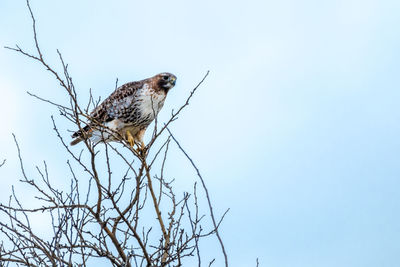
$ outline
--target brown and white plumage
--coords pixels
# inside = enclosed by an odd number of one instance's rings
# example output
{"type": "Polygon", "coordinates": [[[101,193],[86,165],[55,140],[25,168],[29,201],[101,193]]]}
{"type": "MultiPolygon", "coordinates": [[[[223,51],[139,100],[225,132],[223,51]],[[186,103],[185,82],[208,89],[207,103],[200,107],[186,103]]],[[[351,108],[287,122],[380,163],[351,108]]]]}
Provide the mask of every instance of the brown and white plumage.
{"type": "Polygon", "coordinates": [[[155,118],[163,106],[166,97],[168,92],[175,84],[176,76],[169,73],[161,73],[153,77],[144,80],[127,83],[116,89],[113,93],[90,113],[91,122],[80,131],[75,132],[72,136],[74,139],[70,145],[74,145],[80,142],[84,135],[88,137],[95,143],[103,141],[112,141],[116,139],[115,132],[126,138],[132,143],[132,138],[142,144],[143,144],[142,138],[147,127],[155,118]],[[100,127],[104,126],[112,131],[106,131],[100,127]]]}

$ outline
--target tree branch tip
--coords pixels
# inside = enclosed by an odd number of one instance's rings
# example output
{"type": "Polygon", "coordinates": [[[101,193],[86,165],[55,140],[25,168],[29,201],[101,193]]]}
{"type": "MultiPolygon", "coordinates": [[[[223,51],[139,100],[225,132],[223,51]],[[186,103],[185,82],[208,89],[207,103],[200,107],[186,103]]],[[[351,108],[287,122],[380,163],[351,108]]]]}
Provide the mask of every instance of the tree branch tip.
{"type": "MultiPolygon", "coordinates": [[[[50,115],[56,135],[70,156],[66,161],[70,172],[70,182],[65,190],[50,183],[51,178],[47,172],[47,165],[38,169],[40,176],[32,176],[25,172],[20,149],[16,136],[12,133],[18,152],[22,173],[21,182],[29,184],[36,192],[34,199],[42,204],[36,208],[24,208],[18,199],[13,184],[8,207],[0,206],[3,210],[9,208],[9,217],[15,230],[11,233],[19,240],[31,245],[31,255],[39,255],[46,260],[38,259],[41,263],[46,262],[49,266],[64,265],[69,266],[63,255],[72,254],[82,249],[83,267],[87,257],[103,257],[108,259],[112,266],[121,266],[132,267],[137,259],[141,260],[140,266],[168,266],[176,263],[181,267],[181,258],[195,256],[196,248],[200,266],[200,257],[198,245],[198,239],[203,237],[202,218],[209,216],[198,214],[199,205],[197,201],[196,188],[197,180],[194,184],[194,193],[183,192],[183,198],[179,191],[175,191],[172,182],[164,174],[164,160],[159,178],[153,179],[157,164],[148,164],[151,157],[133,152],[137,158],[132,162],[130,153],[120,155],[128,168],[121,180],[115,179],[120,170],[115,171],[114,163],[110,164],[113,158],[108,155],[109,144],[105,144],[105,165],[109,168],[104,172],[99,170],[97,165],[103,164],[103,153],[99,154],[103,147],[96,147],[84,140],[87,145],[79,152],[71,151],[55,121],[56,113],[50,115]],[[39,237],[30,229],[28,213],[50,214],[54,239],[50,242],[39,237]],[[142,227],[141,211],[151,200],[156,214],[157,229],[161,229],[161,236],[148,236],[153,227],[143,226],[143,233],[136,231],[142,227]],[[84,176],[89,176],[89,180],[83,180],[88,189],[81,190],[78,185],[82,184],[76,166],[82,167],[84,176]],[[86,224],[94,224],[100,226],[100,230],[88,229],[86,224]],[[128,206],[120,206],[127,196],[131,199],[128,206]],[[62,236],[70,244],[65,244],[60,242],[62,236]],[[188,216],[190,221],[188,229],[185,221],[188,216]],[[168,207],[168,201],[173,204],[168,207]],[[106,174],[109,178],[107,184],[106,174]]],[[[30,0],[25,0],[31,15],[36,50],[33,56],[19,47],[13,48],[7,46],[3,48],[14,50],[40,63],[45,70],[52,72],[53,76],[68,93],[70,103],[65,106],[37,96],[29,91],[25,93],[57,106],[61,115],[68,116],[81,128],[81,118],[88,116],[78,104],[76,91],[68,71],[69,64],[64,62],[60,49],[56,49],[59,56],[58,64],[62,64],[63,70],[57,73],[53,66],[49,66],[42,54],[37,38],[35,18],[30,5],[30,0]]],[[[190,93],[185,102],[178,108],[171,111],[172,116],[162,129],[157,131],[147,149],[148,153],[153,143],[166,128],[169,132],[168,140],[162,142],[161,151],[166,144],[164,159],[167,158],[168,146],[172,139],[180,146],[168,127],[170,123],[178,119],[196,91],[210,73],[209,69],[204,77],[190,93]]],[[[216,234],[223,249],[223,245],[218,233],[219,223],[212,234],[216,234]]],[[[24,254],[21,255],[21,265],[24,265],[24,254]]],[[[4,254],[0,242],[0,256],[4,254]]],[[[221,218],[220,223],[229,210],[229,208],[221,218]]],[[[118,87],[118,76],[114,86],[118,87]]],[[[0,223],[0,231],[4,232],[3,227],[0,223]]],[[[210,212],[213,220],[212,206],[210,212]]],[[[29,263],[25,265],[37,266],[29,263]]],[[[207,197],[210,205],[209,197],[207,192],[207,197]]],[[[204,181],[200,178],[204,187],[204,181]]]]}

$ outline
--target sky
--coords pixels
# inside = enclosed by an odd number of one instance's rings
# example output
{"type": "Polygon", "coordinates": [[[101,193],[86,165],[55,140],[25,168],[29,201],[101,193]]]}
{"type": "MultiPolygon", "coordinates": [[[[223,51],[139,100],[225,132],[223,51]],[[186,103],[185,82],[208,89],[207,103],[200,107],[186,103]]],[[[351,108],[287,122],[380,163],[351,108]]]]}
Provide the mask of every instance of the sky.
{"type": "MultiPolygon", "coordinates": [[[[86,98],[90,87],[96,96],[106,97],[113,89],[117,77],[120,83],[143,79],[164,71],[174,73],[178,78],[176,86],[169,95],[159,118],[166,120],[172,109],[178,107],[209,69],[210,74],[195,96],[189,107],[171,129],[196,162],[205,177],[217,214],[231,208],[220,229],[231,266],[254,266],[258,257],[261,266],[285,267],[338,266],[346,267],[399,266],[400,262],[400,112],[399,108],[400,90],[400,1],[382,0],[315,1],[311,0],[187,1],[180,0],[162,1],[77,1],[32,0],[31,5],[36,17],[39,41],[48,61],[58,67],[56,48],[61,51],[80,94],[86,98]]],[[[0,159],[8,159],[0,171],[0,195],[3,201],[20,178],[16,150],[11,133],[15,133],[20,143],[24,158],[30,169],[46,160],[51,167],[56,181],[60,183],[66,160],[52,128],[50,116],[55,115],[58,122],[66,127],[55,109],[30,97],[26,90],[62,103],[67,97],[51,76],[41,66],[9,50],[0,48],[0,79],[2,124],[0,130],[0,159]]],[[[34,52],[30,17],[24,0],[0,0],[0,47],[17,45],[34,52]]],[[[176,156],[174,162],[177,187],[184,188],[193,182],[184,179],[192,170],[181,166],[185,158],[176,156]]]]}

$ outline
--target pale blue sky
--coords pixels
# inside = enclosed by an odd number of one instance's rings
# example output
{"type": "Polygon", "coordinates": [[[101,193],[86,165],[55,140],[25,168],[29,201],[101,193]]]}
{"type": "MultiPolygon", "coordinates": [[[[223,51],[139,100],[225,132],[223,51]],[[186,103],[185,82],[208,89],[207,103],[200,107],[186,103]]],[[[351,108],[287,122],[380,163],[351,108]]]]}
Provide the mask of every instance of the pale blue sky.
{"type": "MultiPolygon", "coordinates": [[[[39,40],[48,60],[57,65],[56,47],[62,52],[80,93],[86,98],[90,87],[95,95],[105,97],[113,90],[116,77],[122,83],[148,77],[163,71],[173,72],[178,78],[178,83],[168,98],[160,118],[167,119],[171,109],[178,106],[208,69],[211,74],[194,98],[190,107],[173,127],[174,132],[201,169],[207,182],[218,213],[231,209],[222,227],[222,233],[232,266],[255,266],[255,258],[260,257],[261,266],[288,267],[332,266],[351,267],[400,266],[400,106],[400,2],[382,0],[310,1],[174,1],[70,1],[32,0],[32,6],[37,18],[39,40]]],[[[7,163],[0,171],[0,192],[3,200],[19,176],[17,171],[16,150],[12,142],[11,131],[20,139],[26,162],[32,166],[47,160],[60,183],[65,162],[51,125],[50,114],[58,115],[56,110],[26,95],[27,90],[61,102],[65,100],[65,95],[50,76],[37,64],[8,50],[0,49],[0,80],[2,125],[0,129],[0,158],[7,158],[7,163]]],[[[2,0],[0,4],[0,45],[19,45],[33,52],[31,22],[24,1],[2,0]]],[[[174,176],[178,187],[186,188],[193,182],[184,179],[193,171],[180,168],[183,158],[176,155],[174,176]]]]}

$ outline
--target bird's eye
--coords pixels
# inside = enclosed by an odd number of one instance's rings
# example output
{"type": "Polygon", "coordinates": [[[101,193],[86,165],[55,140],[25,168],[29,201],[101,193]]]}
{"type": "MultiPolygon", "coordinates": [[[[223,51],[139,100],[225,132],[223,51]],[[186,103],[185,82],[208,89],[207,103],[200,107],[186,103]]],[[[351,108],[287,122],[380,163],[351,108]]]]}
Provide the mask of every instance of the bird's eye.
{"type": "Polygon", "coordinates": [[[163,78],[162,76],[163,80],[167,81],[169,77],[167,76],[163,76],[163,78]]]}

